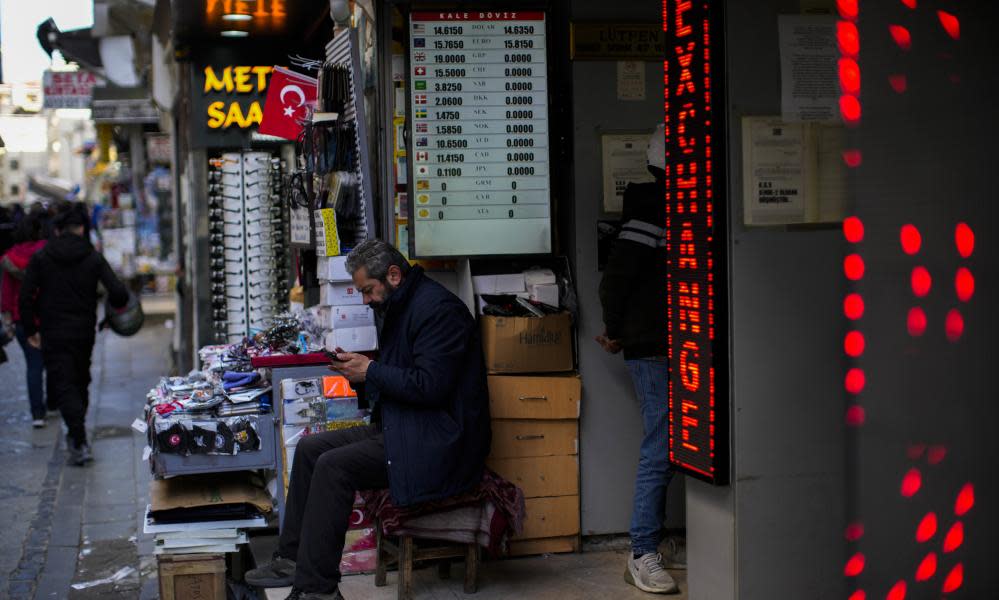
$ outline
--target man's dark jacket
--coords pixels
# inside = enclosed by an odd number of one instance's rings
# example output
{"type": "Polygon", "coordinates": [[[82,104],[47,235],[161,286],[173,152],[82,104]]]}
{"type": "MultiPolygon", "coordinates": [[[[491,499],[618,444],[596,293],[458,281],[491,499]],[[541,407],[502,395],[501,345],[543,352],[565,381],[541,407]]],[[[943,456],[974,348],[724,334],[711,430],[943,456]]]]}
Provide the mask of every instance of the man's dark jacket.
{"type": "Polygon", "coordinates": [[[42,334],[43,342],[55,340],[91,340],[95,337],[99,281],[107,289],[111,306],[124,306],[128,300],[128,291],[116,276],[103,256],[83,237],[66,233],[55,238],[33,256],[27,267],[19,299],[22,323],[28,336],[36,333],[35,322],[41,322],[37,329],[42,334]]]}
{"type": "Polygon", "coordinates": [[[387,299],[381,333],[379,358],[368,367],[363,393],[367,401],[380,415],[383,430],[392,502],[400,506],[444,498],[464,492],[480,482],[491,441],[491,435],[486,374],[478,329],[466,305],[442,286],[425,276],[420,266],[409,269],[400,287],[387,299]]]}
{"type": "Polygon", "coordinates": [[[600,284],[599,291],[607,337],[621,342],[625,360],[667,355],[667,334],[666,281],[667,257],[665,247],[665,184],[660,180],[655,183],[631,184],[625,189],[621,231],[614,243],[600,284]]]}

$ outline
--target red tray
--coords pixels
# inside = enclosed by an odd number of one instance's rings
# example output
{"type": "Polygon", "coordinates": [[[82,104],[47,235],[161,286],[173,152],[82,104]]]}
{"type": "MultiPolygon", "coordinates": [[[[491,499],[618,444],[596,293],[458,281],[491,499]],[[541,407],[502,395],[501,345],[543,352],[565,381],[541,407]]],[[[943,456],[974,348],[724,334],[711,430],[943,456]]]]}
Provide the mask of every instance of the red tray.
{"type": "Polygon", "coordinates": [[[329,365],[331,361],[324,353],[309,353],[305,354],[274,355],[266,356],[260,356],[251,358],[251,365],[255,368],[289,367],[323,365],[329,365]]]}

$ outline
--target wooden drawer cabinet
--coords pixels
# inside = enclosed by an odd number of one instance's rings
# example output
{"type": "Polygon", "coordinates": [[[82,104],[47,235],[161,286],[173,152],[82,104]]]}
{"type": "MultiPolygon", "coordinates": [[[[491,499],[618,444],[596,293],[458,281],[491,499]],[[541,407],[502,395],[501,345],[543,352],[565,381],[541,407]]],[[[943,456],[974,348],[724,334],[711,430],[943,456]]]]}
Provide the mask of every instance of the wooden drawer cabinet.
{"type": "Polygon", "coordinates": [[[524,376],[488,376],[488,382],[491,417],[497,419],[579,419],[580,412],[581,381],[577,374],[567,376],[538,377],[524,376]]]}
{"type": "Polygon", "coordinates": [[[491,458],[541,457],[546,456],[574,455],[578,454],[578,421],[572,420],[551,421],[494,419],[492,423],[492,443],[491,458]]]}
{"type": "Polygon", "coordinates": [[[579,496],[561,496],[550,498],[534,498],[526,500],[526,515],[522,534],[512,539],[532,539],[557,537],[578,534],[580,527],[579,496]]]}
{"type": "Polygon", "coordinates": [[[505,479],[513,483],[522,489],[526,498],[534,498],[579,495],[579,468],[578,457],[574,455],[561,456],[522,458],[491,458],[487,460],[487,466],[505,479]]]}

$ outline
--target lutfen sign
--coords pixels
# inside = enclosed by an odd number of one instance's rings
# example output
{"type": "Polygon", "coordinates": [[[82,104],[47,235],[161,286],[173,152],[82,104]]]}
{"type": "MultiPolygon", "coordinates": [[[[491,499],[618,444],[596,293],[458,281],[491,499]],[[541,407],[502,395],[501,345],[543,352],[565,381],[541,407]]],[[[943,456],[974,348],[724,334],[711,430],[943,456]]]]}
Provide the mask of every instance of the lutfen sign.
{"type": "MultiPolygon", "coordinates": [[[[270,66],[226,66],[219,71],[211,66],[206,66],[204,70],[204,80],[203,93],[207,95],[211,93],[240,94],[252,94],[261,95],[266,91],[269,75],[274,69],[270,66]]],[[[212,129],[227,128],[234,125],[240,128],[246,128],[259,125],[263,118],[261,100],[254,100],[245,108],[236,100],[227,101],[219,100],[209,104],[207,108],[207,126],[212,129]]]]}

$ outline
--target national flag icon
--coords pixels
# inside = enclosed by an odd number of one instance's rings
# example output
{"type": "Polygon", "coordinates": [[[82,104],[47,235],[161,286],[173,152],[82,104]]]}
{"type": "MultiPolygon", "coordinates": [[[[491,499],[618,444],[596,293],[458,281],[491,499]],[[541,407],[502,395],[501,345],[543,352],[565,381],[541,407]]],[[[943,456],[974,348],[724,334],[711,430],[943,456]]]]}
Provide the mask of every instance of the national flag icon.
{"type": "Polygon", "coordinates": [[[430,198],[429,194],[421,194],[417,195],[417,200],[419,204],[426,204],[429,202],[430,198]]]}
{"type": "MultiPolygon", "coordinates": [[[[427,108],[416,108],[414,111],[414,118],[419,119],[425,119],[428,117],[427,108]]],[[[425,127],[423,131],[416,130],[422,134],[428,132],[425,127]]],[[[420,124],[417,124],[418,129],[420,124]]]]}
{"type": "Polygon", "coordinates": [[[417,176],[429,176],[430,174],[429,166],[425,165],[417,166],[416,173],[417,176]]]}
{"type": "Polygon", "coordinates": [[[429,144],[428,137],[417,137],[415,143],[416,147],[428,147],[429,144]]]}
{"type": "Polygon", "coordinates": [[[423,104],[427,104],[427,94],[415,94],[414,97],[414,103],[417,104],[421,105],[423,104]]]}
{"type": "Polygon", "coordinates": [[[414,68],[414,74],[417,76],[426,76],[427,70],[425,66],[418,66],[414,68]]]}
{"type": "Polygon", "coordinates": [[[414,84],[416,90],[424,91],[427,90],[427,82],[424,80],[417,80],[414,84]]]}
{"type": "Polygon", "coordinates": [[[415,62],[425,62],[427,57],[426,52],[420,51],[413,53],[413,58],[415,62]]]}
{"type": "MultiPolygon", "coordinates": [[[[424,123],[416,123],[415,128],[416,133],[428,133],[428,123],[422,122],[424,123]]],[[[417,112],[421,111],[424,113],[423,118],[427,117],[426,116],[426,109],[417,109],[417,112]]]]}
{"type": "Polygon", "coordinates": [[[416,162],[429,162],[429,151],[417,151],[415,155],[416,162]]]}
{"type": "Polygon", "coordinates": [[[429,191],[430,187],[430,182],[427,180],[418,180],[416,183],[416,189],[423,191],[429,191]]]}
{"type": "Polygon", "coordinates": [[[413,47],[416,48],[425,48],[426,46],[426,39],[424,38],[413,38],[413,47]]]}
{"type": "Polygon", "coordinates": [[[413,34],[426,34],[426,25],[422,23],[413,23],[413,34]]]}

